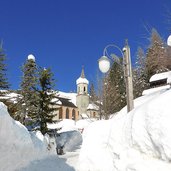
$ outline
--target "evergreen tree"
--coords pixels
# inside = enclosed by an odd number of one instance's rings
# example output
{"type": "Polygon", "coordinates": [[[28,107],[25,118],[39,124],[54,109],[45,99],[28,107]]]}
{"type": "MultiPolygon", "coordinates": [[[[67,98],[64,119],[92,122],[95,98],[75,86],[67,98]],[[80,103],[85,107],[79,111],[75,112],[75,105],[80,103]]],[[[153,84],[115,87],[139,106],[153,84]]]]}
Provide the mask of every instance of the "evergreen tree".
{"type": "Polygon", "coordinates": [[[126,105],[126,93],[124,77],[123,67],[119,64],[115,62],[114,62],[108,75],[104,83],[104,103],[105,109],[107,114],[112,114],[117,112],[126,105]]]}
{"type": "Polygon", "coordinates": [[[151,35],[149,49],[148,47],[146,58],[146,65],[147,77],[148,81],[150,79],[152,75],[163,72],[168,71],[167,64],[168,66],[167,61],[165,45],[162,39],[156,30],[153,27],[152,32],[152,34],[151,35]]]}
{"type": "Polygon", "coordinates": [[[138,47],[137,53],[136,64],[135,69],[133,71],[134,75],[133,73],[134,91],[134,96],[135,98],[141,96],[143,91],[144,90],[149,88],[149,84],[148,82],[149,80],[147,78],[147,74],[145,69],[146,63],[146,59],[144,51],[141,47],[138,47]]]}
{"type": "Polygon", "coordinates": [[[40,130],[44,135],[47,131],[47,123],[52,123],[53,121],[53,117],[55,116],[54,111],[58,110],[55,107],[55,100],[54,102],[56,92],[53,89],[55,85],[54,83],[53,74],[49,68],[47,69],[43,69],[41,68],[39,73],[40,91],[39,89],[40,105],[39,111],[40,123],[40,130]]]}
{"type": "Polygon", "coordinates": [[[6,71],[7,71],[5,62],[6,58],[6,56],[2,47],[2,42],[0,45],[0,89],[9,89],[9,85],[8,80],[6,75],[6,71]]]}
{"type": "Polygon", "coordinates": [[[25,121],[25,117],[27,116],[31,119],[33,123],[37,122],[38,118],[37,113],[38,115],[38,104],[39,98],[37,90],[38,82],[38,71],[36,63],[34,58],[29,59],[28,57],[28,59],[22,67],[23,77],[22,75],[21,90],[21,94],[23,98],[21,99],[20,100],[19,107],[20,107],[19,111],[21,114],[21,122],[26,125],[25,121]]]}
{"type": "Polygon", "coordinates": [[[93,82],[90,86],[90,101],[91,103],[95,103],[97,99],[97,96],[95,90],[93,82]]]}
{"type": "Polygon", "coordinates": [[[103,80],[101,76],[101,72],[97,72],[96,79],[97,77],[97,104],[99,107],[99,111],[100,121],[102,119],[103,111],[103,104],[102,106],[103,98],[103,80]]]}

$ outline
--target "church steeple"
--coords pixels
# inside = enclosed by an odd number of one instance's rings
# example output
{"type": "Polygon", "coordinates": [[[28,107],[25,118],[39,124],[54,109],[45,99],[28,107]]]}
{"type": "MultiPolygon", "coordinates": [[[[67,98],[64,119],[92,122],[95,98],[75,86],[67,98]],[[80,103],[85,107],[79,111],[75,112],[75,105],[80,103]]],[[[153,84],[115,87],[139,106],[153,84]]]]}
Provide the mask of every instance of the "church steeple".
{"type": "Polygon", "coordinates": [[[84,66],[82,66],[81,78],[85,78],[84,70],[84,66]]]}
{"type": "Polygon", "coordinates": [[[80,117],[83,114],[87,113],[87,108],[89,104],[88,86],[89,82],[85,77],[84,68],[84,66],[82,66],[82,69],[80,77],[76,80],[77,88],[77,93],[76,100],[77,108],[78,106],[80,117]]]}
{"type": "Polygon", "coordinates": [[[80,77],[76,80],[77,88],[77,93],[80,94],[88,94],[88,86],[89,82],[85,77],[84,71],[84,67],[82,65],[82,69],[80,77]]]}

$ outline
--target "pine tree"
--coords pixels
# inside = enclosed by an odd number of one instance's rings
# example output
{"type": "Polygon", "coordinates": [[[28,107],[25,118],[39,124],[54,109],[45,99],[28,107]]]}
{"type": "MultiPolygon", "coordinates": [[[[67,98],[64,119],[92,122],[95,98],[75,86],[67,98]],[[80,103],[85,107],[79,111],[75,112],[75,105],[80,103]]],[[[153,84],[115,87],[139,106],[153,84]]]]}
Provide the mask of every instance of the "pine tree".
{"type": "Polygon", "coordinates": [[[97,99],[97,96],[95,90],[93,82],[90,86],[90,101],[91,103],[95,103],[97,99]]]}
{"type": "Polygon", "coordinates": [[[136,65],[134,70],[133,71],[134,75],[133,73],[134,91],[134,96],[135,98],[141,96],[143,91],[144,90],[149,88],[149,84],[148,82],[149,80],[147,78],[147,74],[145,68],[146,70],[146,59],[144,51],[141,47],[138,47],[137,54],[136,65]]]}
{"type": "Polygon", "coordinates": [[[19,111],[21,114],[21,122],[24,124],[29,124],[25,122],[25,117],[27,116],[31,119],[33,123],[37,122],[38,118],[37,113],[38,115],[38,104],[39,98],[37,90],[38,82],[38,71],[35,59],[30,58],[32,59],[28,59],[22,67],[23,77],[22,75],[21,90],[21,94],[23,98],[20,100],[19,107],[20,107],[19,111]]]}
{"type": "Polygon", "coordinates": [[[2,47],[2,42],[0,45],[0,89],[9,89],[9,85],[8,80],[6,75],[6,71],[7,71],[5,62],[6,58],[6,56],[2,47]]]}
{"type": "Polygon", "coordinates": [[[47,69],[43,69],[41,68],[39,73],[40,91],[39,89],[40,105],[39,113],[40,121],[40,131],[44,134],[46,133],[48,129],[47,128],[47,123],[52,123],[53,121],[53,117],[55,116],[54,111],[58,110],[55,107],[55,100],[54,102],[56,92],[53,90],[55,85],[54,83],[53,74],[49,68],[47,69]]]}
{"type": "Polygon", "coordinates": [[[167,61],[165,45],[162,39],[156,30],[153,27],[151,35],[149,49],[148,47],[146,58],[146,65],[147,77],[148,81],[150,79],[152,75],[163,72],[168,71],[167,64],[168,66],[167,61]]]}
{"type": "Polygon", "coordinates": [[[126,93],[124,77],[123,68],[121,65],[115,62],[114,62],[108,76],[107,77],[104,83],[104,93],[105,97],[102,99],[104,99],[104,103],[106,110],[107,114],[112,114],[117,112],[126,105],[126,93]]]}
{"type": "Polygon", "coordinates": [[[103,113],[103,104],[102,106],[103,100],[103,80],[101,76],[101,72],[97,72],[96,78],[97,80],[97,104],[99,107],[99,111],[100,121],[102,119],[103,113]]]}

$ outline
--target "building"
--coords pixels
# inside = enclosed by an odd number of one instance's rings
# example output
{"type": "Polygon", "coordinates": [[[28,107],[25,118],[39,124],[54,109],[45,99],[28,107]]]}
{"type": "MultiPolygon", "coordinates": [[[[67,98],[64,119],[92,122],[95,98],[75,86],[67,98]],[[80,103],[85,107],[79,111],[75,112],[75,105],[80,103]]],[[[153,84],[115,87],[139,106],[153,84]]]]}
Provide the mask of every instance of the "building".
{"type": "Polygon", "coordinates": [[[162,86],[166,85],[171,84],[171,71],[169,71],[167,72],[159,73],[152,76],[149,81],[150,83],[150,87],[155,87],[162,86]]]}
{"type": "Polygon", "coordinates": [[[168,89],[170,89],[171,85],[171,71],[167,71],[169,72],[166,72],[155,74],[151,77],[149,81],[150,85],[150,89],[144,90],[142,93],[142,95],[146,95],[151,94],[158,91],[164,91],[168,89]]]}

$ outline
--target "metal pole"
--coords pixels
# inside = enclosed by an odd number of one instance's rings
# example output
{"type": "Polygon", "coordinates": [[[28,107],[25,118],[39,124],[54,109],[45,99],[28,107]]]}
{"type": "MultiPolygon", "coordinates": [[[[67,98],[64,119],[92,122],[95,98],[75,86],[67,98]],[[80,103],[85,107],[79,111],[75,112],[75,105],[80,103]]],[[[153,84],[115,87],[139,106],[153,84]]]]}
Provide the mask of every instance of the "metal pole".
{"type": "Polygon", "coordinates": [[[127,106],[127,112],[131,111],[134,107],[133,96],[133,87],[132,72],[131,62],[130,53],[130,48],[128,44],[128,40],[125,41],[125,46],[123,50],[124,52],[124,64],[125,68],[124,69],[125,73],[124,73],[126,85],[127,106]]]}

